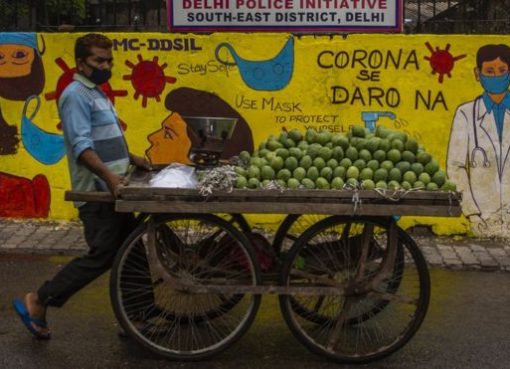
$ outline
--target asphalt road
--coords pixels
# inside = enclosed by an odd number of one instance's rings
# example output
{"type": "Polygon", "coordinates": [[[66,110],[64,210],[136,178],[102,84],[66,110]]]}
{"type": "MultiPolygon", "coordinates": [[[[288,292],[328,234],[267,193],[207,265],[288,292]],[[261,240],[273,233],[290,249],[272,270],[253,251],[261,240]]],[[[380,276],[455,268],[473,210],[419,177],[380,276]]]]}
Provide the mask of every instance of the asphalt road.
{"type": "Polygon", "coordinates": [[[184,363],[165,361],[153,356],[128,339],[122,339],[117,336],[118,327],[109,302],[107,287],[108,279],[104,276],[74,296],[64,308],[51,310],[48,317],[53,333],[52,341],[44,342],[33,340],[20,322],[11,307],[10,300],[15,297],[22,297],[27,290],[35,288],[54,273],[68,258],[56,257],[0,254],[0,368],[11,369],[22,369],[137,368],[141,369],[176,368],[224,369],[237,368],[290,368],[325,369],[329,368],[428,369],[504,369],[510,368],[510,273],[498,272],[451,271],[437,269],[431,270],[432,284],[432,301],[425,321],[415,337],[403,348],[389,357],[367,365],[350,366],[337,364],[310,353],[294,339],[281,318],[275,298],[264,299],[256,321],[248,333],[237,343],[225,352],[206,362],[184,363]]]}

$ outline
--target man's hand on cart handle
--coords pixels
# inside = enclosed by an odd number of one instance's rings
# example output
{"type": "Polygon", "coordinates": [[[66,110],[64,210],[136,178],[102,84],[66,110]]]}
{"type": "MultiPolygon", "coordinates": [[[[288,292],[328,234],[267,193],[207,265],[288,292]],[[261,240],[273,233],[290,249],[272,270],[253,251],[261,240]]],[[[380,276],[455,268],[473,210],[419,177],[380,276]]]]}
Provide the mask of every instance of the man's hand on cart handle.
{"type": "Polygon", "coordinates": [[[117,198],[119,194],[119,187],[127,184],[127,180],[126,177],[121,176],[111,173],[112,174],[108,175],[105,181],[110,191],[115,198],[117,198]]]}

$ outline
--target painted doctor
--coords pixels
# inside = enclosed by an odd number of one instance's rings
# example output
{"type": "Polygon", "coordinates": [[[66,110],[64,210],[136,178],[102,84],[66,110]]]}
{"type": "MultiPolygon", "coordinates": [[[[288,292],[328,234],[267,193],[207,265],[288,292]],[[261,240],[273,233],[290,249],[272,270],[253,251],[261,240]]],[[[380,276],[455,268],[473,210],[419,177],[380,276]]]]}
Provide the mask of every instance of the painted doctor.
{"type": "Polygon", "coordinates": [[[484,45],[477,52],[477,65],[474,71],[476,80],[482,84],[484,92],[472,101],[460,105],[457,109],[451,129],[447,161],[447,174],[463,193],[462,205],[464,215],[471,221],[473,233],[480,235],[508,235],[510,222],[509,208],[510,204],[510,96],[508,89],[510,82],[510,47],[501,45],[484,45]]]}

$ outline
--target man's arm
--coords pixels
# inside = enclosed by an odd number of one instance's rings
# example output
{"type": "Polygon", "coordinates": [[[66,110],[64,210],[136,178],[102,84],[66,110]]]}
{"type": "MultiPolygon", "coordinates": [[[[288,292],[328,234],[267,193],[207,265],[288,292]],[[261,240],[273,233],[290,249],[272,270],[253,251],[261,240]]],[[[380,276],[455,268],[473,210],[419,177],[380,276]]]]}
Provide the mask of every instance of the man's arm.
{"type": "Polygon", "coordinates": [[[89,104],[85,98],[76,92],[72,94],[64,94],[59,102],[59,110],[66,138],[71,146],[71,156],[68,160],[74,160],[81,164],[104,181],[113,195],[117,196],[117,187],[122,181],[122,177],[111,172],[93,149],[93,143],[91,135],[91,109],[89,104]]]}
{"type": "MultiPolygon", "coordinates": [[[[104,164],[95,151],[89,148],[82,151],[78,158],[79,162],[83,164],[86,168],[95,174],[106,183],[111,193],[117,198],[118,193],[118,186],[121,184],[126,184],[125,178],[115,174],[109,170],[107,166],[104,164]]],[[[131,164],[146,170],[151,170],[151,166],[145,158],[129,153],[129,158],[131,164]]]]}
{"type": "Polygon", "coordinates": [[[117,198],[118,192],[118,186],[123,183],[123,177],[115,174],[109,170],[99,157],[95,151],[89,148],[88,148],[81,152],[77,160],[82,164],[89,170],[95,174],[104,181],[107,185],[111,193],[117,198]]]}

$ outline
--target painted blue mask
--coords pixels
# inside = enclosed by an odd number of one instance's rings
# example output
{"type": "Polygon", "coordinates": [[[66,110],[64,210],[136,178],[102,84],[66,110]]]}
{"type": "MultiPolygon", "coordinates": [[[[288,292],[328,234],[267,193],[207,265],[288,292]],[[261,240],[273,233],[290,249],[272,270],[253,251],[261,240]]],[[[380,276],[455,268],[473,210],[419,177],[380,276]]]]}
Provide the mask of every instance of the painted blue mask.
{"type": "Polygon", "coordinates": [[[215,51],[216,59],[221,63],[228,66],[237,65],[243,80],[248,86],[255,90],[275,91],[286,87],[290,80],[293,72],[294,58],[294,41],[291,36],[279,53],[272,59],[261,61],[256,61],[246,60],[240,57],[229,43],[222,43],[217,46],[215,51]],[[231,54],[236,62],[231,62],[221,59],[219,53],[222,48],[226,48],[231,54]]]}
{"type": "Polygon", "coordinates": [[[40,128],[32,121],[36,114],[40,106],[40,100],[38,96],[34,95],[26,100],[23,110],[21,124],[21,134],[23,145],[26,150],[33,158],[42,163],[48,165],[54,164],[61,160],[65,153],[64,139],[62,135],[55,134],[44,131],[40,128]],[[32,99],[36,99],[37,105],[35,110],[30,117],[27,117],[27,107],[32,99]]]}
{"type": "Polygon", "coordinates": [[[489,93],[495,94],[499,94],[503,93],[507,91],[510,84],[510,73],[508,72],[503,75],[499,76],[490,76],[480,75],[480,81],[485,91],[489,93]]]}

